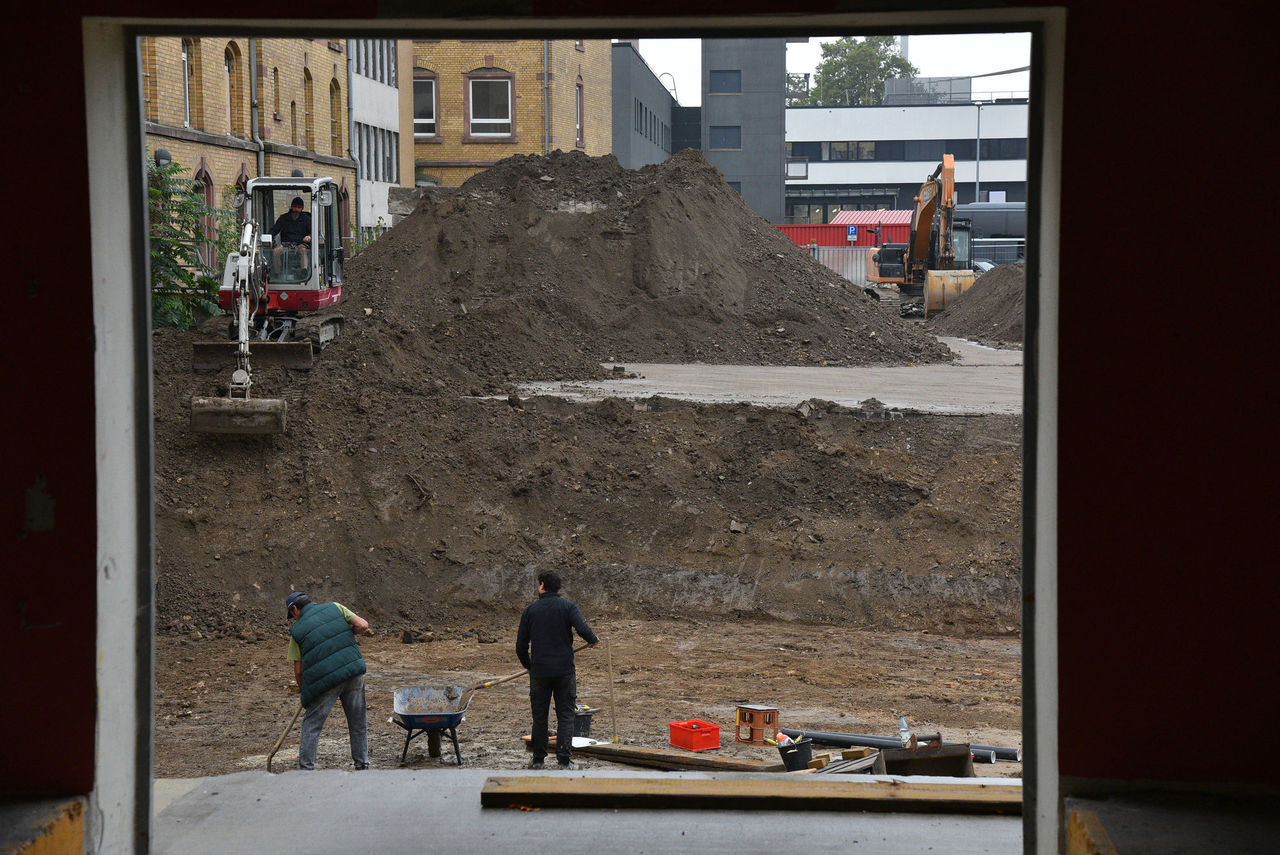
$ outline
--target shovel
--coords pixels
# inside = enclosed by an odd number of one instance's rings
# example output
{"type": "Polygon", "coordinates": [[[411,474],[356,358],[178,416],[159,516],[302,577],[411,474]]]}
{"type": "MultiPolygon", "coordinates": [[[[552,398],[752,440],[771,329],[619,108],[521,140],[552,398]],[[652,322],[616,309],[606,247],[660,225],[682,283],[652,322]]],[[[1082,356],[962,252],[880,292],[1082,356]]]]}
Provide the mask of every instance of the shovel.
{"type": "Polygon", "coordinates": [[[303,709],[300,704],[288,726],[276,743],[269,755],[267,760],[267,764],[269,773],[273,772],[272,765],[273,758],[292,729],[303,709]]]}

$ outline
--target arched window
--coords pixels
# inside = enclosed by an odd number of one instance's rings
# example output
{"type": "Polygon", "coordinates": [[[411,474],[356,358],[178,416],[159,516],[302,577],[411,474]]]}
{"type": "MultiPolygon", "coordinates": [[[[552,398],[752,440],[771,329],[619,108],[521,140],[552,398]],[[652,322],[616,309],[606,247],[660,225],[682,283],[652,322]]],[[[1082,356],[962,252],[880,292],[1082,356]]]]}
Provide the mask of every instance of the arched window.
{"type": "Polygon", "coordinates": [[[316,148],[315,140],[313,80],[309,70],[304,68],[303,72],[304,76],[303,82],[304,86],[304,138],[302,143],[303,147],[312,150],[316,148]]]}
{"type": "Polygon", "coordinates": [[[291,135],[290,144],[294,146],[298,146],[298,132],[297,109],[296,101],[291,101],[290,108],[291,135]]]}
{"type": "Polygon", "coordinates": [[[350,192],[348,188],[345,177],[341,181],[338,193],[338,207],[340,239],[346,253],[350,255],[353,251],[353,244],[351,230],[350,210],[351,206],[350,192]]]}
{"type": "Polygon", "coordinates": [[[227,100],[227,124],[228,132],[231,136],[244,137],[244,117],[245,111],[242,66],[239,48],[234,42],[229,42],[224,51],[224,63],[227,100]]]}
{"type": "MultiPolygon", "coordinates": [[[[200,266],[205,274],[211,273],[215,267],[213,256],[216,238],[216,223],[212,215],[200,217],[203,234],[196,247],[200,266]]],[[[212,209],[216,205],[213,179],[205,159],[201,157],[199,164],[193,174],[193,192],[202,198],[207,208],[212,209]]]]}
{"type": "Polygon", "coordinates": [[[142,37],[140,46],[142,66],[143,84],[144,116],[147,121],[157,122],[159,118],[157,83],[157,65],[155,37],[142,37]]]}
{"type": "Polygon", "coordinates": [[[331,154],[340,158],[343,154],[342,112],[341,89],[336,78],[331,81],[330,90],[330,120],[331,154]]]}
{"type": "Polygon", "coordinates": [[[181,43],[181,53],[183,84],[183,123],[185,127],[203,129],[202,101],[203,97],[199,39],[183,39],[181,43]]]}
{"type": "Polygon", "coordinates": [[[281,102],[280,95],[279,72],[278,67],[273,67],[272,72],[273,100],[273,110],[276,118],[281,118],[281,102]]]}
{"type": "MultiPolygon", "coordinates": [[[[247,184],[250,179],[246,164],[243,160],[234,182],[235,189],[247,194],[247,184]]],[[[236,215],[238,220],[243,218],[244,214],[244,203],[236,207],[236,215]]]]}

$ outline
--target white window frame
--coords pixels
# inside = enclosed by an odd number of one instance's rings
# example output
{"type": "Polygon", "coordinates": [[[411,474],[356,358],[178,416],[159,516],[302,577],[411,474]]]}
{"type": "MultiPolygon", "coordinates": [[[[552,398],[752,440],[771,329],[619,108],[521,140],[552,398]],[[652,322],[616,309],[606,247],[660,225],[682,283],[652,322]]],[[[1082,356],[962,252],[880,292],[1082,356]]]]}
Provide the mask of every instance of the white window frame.
{"type": "Polygon", "coordinates": [[[439,97],[437,78],[434,74],[418,76],[420,72],[415,74],[413,81],[414,88],[413,93],[414,114],[413,123],[413,129],[415,137],[436,137],[439,132],[439,97]],[[420,129],[420,122],[424,122],[416,116],[418,105],[418,86],[423,83],[429,83],[431,87],[432,117],[431,122],[432,130],[428,132],[420,129]]]}
{"type": "Polygon", "coordinates": [[[468,136],[480,138],[508,138],[514,136],[514,119],[512,107],[513,97],[512,78],[505,76],[500,77],[473,77],[468,80],[468,136]],[[476,102],[474,86],[478,83],[485,84],[503,84],[506,89],[507,112],[505,117],[500,118],[494,117],[476,118],[476,102]],[[490,131],[478,130],[477,126],[506,124],[508,128],[504,131],[490,131]]]}

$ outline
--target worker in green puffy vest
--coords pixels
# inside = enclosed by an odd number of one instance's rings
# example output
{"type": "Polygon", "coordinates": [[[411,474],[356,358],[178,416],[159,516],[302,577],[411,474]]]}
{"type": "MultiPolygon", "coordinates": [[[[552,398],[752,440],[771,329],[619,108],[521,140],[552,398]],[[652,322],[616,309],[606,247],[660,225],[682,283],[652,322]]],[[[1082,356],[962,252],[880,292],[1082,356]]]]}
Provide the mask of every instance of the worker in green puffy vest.
{"type": "Polygon", "coordinates": [[[293,663],[295,679],[301,690],[301,704],[306,709],[301,725],[299,769],[314,770],[320,732],[335,702],[340,700],[347,720],[352,758],[356,770],[368,769],[365,681],[366,666],[354,635],[370,633],[369,623],[339,603],[314,603],[305,593],[293,592],[286,599],[287,616],[293,623],[287,657],[293,663]]]}

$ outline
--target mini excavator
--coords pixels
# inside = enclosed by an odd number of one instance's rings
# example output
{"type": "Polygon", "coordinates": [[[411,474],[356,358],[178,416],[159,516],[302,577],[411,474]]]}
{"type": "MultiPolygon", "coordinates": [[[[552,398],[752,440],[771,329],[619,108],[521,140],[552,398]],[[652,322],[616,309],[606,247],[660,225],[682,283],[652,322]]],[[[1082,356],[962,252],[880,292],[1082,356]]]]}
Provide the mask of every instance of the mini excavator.
{"type": "Polygon", "coordinates": [[[234,202],[243,212],[239,251],[228,254],[217,302],[229,315],[227,340],[195,342],[193,349],[194,370],[232,370],[225,397],[194,397],[189,421],[194,432],[225,434],[277,434],[285,432],[287,408],[284,398],[254,398],[252,364],[309,370],[314,355],[342,332],[343,318],[335,309],[342,297],[343,259],[338,212],[338,187],[331,178],[251,178],[234,202]]]}
{"type": "Polygon", "coordinates": [[[974,274],[969,265],[969,222],[955,217],[956,198],[954,176],[954,155],[944,154],[942,162],[924,182],[915,198],[908,244],[883,244],[867,256],[866,280],[870,284],[897,285],[904,301],[922,304],[923,314],[940,311],[957,298],[974,283],[974,274]]]}

